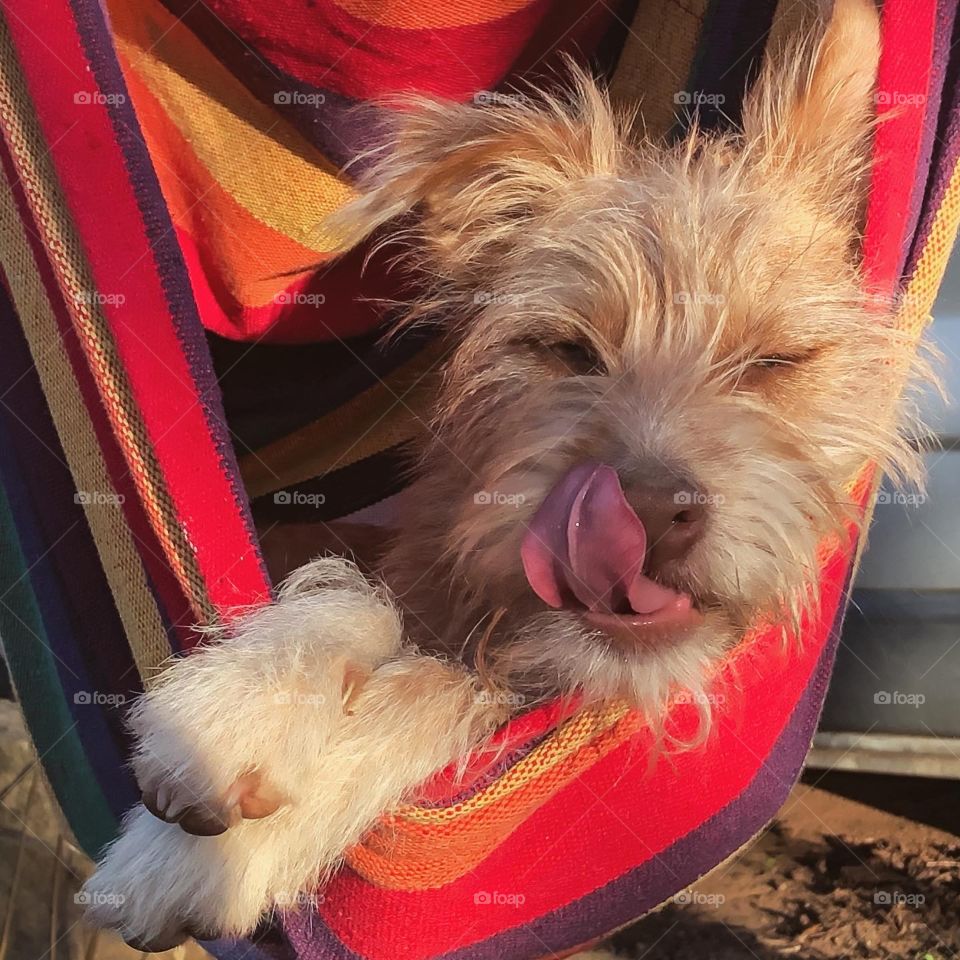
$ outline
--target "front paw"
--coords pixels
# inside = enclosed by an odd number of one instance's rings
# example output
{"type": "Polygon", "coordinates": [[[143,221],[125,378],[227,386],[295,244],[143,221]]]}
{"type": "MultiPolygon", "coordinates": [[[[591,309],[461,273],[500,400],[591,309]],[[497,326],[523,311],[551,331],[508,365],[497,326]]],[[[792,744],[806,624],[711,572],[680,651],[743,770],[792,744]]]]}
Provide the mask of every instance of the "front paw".
{"type": "Polygon", "coordinates": [[[323,560],[300,570],[275,602],[234,622],[229,636],[172,663],[132,708],[127,719],[137,742],[133,763],[145,806],[160,819],[181,825],[186,831],[206,836],[218,835],[241,820],[264,818],[284,804],[296,802],[315,780],[312,774],[319,759],[336,736],[371,671],[397,652],[401,638],[399,621],[392,605],[343,560],[323,560]]]}
{"type": "Polygon", "coordinates": [[[255,927],[265,906],[262,896],[246,896],[215,840],[191,836],[172,825],[159,821],[139,806],[126,817],[124,834],[110,846],[93,875],[87,880],[80,895],[88,921],[95,926],[114,930],[136,949],[148,952],[167,951],[189,938],[212,939],[224,935],[242,935],[255,927]]]}

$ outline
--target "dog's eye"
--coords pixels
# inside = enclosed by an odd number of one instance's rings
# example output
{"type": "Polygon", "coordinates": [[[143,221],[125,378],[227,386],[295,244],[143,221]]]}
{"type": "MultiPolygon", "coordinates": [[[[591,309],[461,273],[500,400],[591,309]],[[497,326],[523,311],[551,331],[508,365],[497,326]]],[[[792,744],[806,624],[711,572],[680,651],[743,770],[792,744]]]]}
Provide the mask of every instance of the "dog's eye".
{"type": "Polygon", "coordinates": [[[776,354],[774,355],[759,358],[753,362],[753,365],[765,369],[769,369],[781,366],[791,365],[796,362],[796,358],[783,354],[776,354]]]}
{"type": "Polygon", "coordinates": [[[790,367],[795,366],[812,358],[815,352],[814,350],[792,353],[779,353],[758,357],[752,362],[752,366],[764,369],[771,369],[781,367],[790,367]]]}
{"type": "Polygon", "coordinates": [[[605,366],[598,352],[589,344],[577,341],[565,341],[545,345],[547,350],[569,368],[572,372],[582,375],[599,375],[606,372],[605,366]]]}
{"type": "Polygon", "coordinates": [[[757,389],[768,383],[777,383],[792,370],[814,358],[818,351],[814,348],[804,351],[772,353],[755,357],[746,366],[742,371],[738,381],[739,387],[747,389],[757,389]]]}
{"type": "Polygon", "coordinates": [[[586,376],[607,374],[607,368],[598,351],[586,341],[547,341],[529,337],[525,337],[511,342],[516,346],[535,352],[542,358],[558,366],[558,372],[567,371],[575,375],[586,376]]]}

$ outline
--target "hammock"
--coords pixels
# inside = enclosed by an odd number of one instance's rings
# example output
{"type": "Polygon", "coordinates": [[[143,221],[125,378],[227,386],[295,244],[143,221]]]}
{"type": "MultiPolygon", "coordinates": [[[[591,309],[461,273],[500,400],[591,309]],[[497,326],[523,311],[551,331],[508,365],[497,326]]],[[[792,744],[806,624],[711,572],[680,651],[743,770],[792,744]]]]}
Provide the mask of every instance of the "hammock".
{"type": "MultiPolygon", "coordinates": [[[[10,673],[43,767],[78,842],[93,856],[115,835],[120,815],[137,800],[121,712],[163,661],[197,643],[193,625],[221,620],[271,595],[249,508],[305,505],[310,519],[342,516],[381,501],[397,489],[405,446],[417,429],[425,376],[436,362],[429,339],[377,346],[383,315],[355,297],[397,294],[377,260],[360,282],[361,251],[334,265],[317,224],[353,191],[336,170],[373,139],[388,116],[350,109],[393,90],[416,89],[457,99],[508,94],[511,78],[545,76],[565,49],[608,74],[614,99],[642,100],[648,131],[668,136],[691,93],[722,94],[699,111],[704,126],[736,122],[739,99],[769,39],[796,28],[798,4],[768,0],[647,0],[602,4],[556,0],[475,0],[461,3],[256,0],[47,0],[0,7],[0,125],[3,131],[0,229],[0,633],[10,673]],[[242,362],[250,351],[282,373],[257,380],[242,362]]],[[[649,764],[652,736],[635,714],[618,705],[571,717],[551,703],[523,715],[502,731],[498,766],[475,763],[465,782],[443,774],[371,832],[327,887],[277,918],[251,943],[208,943],[216,957],[410,960],[547,956],[588,943],[653,909],[740,848],[773,818],[802,769],[829,680],[853,557],[825,545],[822,558],[823,610],[786,655],[775,631],[758,630],[731,652],[712,691],[717,718],[709,744],[649,764]]],[[[960,217],[960,110],[953,0],[886,0],[877,107],[892,118],[880,126],[863,246],[868,282],[882,296],[903,289],[900,323],[915,333],[926,323],[960,217]]],[[[680,736],[696,724],[697,704],[676,702],[669,723],[680,736]]],[[[866,467],[850,492],[869,511],[877,477],[866,467]]]]}

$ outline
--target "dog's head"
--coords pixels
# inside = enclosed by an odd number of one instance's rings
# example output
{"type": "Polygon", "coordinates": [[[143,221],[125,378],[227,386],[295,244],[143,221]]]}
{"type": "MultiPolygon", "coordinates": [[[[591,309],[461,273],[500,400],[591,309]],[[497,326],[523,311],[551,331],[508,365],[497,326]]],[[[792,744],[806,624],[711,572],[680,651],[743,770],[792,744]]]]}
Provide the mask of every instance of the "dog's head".
{"type": "Polygon", "coordinates": [[[394,151],[375,172],[369,189],[341,218],[356,238],[416,210],[415,252],[431,286],[413,312],[442,318],[452,343],[409,538],[431,537],[424,562],[450,555],[453,596],[472,619],[502,606],[510,611],[493,649],[502,664],[606,695],[628,692],[645,702],[672,683],[697,684],[711,658],[763,611],[796,615],[815,597],[818,543],[853,516],[844,486],[865,460],[897,465],[905,457],[892,412],[902,349],[885,313],[864,295],[857,265],[858,224],[866,188],[878,41],[877,17],[869,0],[840,0],[824,33],[769,61],[745,104],[742,132],[720,137],[691,136],[671,150],[641,141],[590,80],[578,75],[572,97],[506,98],[483,107],[422,103],[406,117],[394,151]]]}

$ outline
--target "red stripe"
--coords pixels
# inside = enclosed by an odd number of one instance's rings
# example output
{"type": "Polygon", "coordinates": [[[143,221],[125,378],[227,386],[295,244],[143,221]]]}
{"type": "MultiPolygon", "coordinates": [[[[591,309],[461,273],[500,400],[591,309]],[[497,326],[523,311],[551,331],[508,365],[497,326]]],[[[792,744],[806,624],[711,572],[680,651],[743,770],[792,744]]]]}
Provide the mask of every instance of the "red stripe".
{"type": "Polygon", "coordinates": [[[176,237],[188,269],[194,295],[203,324],[207,330],[229,339],[284,344],[308,343],[349,338],[369,333],[384,323],[382,302],[405,299],[404,276],[401,270],[389,270],[388,260],[396,251],[387,246],[370,253],[372,242],[362,244],[334,262],[324,264],[288,284],[272,303],[256,306],[241,304],[209,266],[195,239],[188,231],[177,228],[176,237]]]}
{"type": "MultiPolygon", "coordinates": [[[[139,555],[158,599],[164,620],[174,631],[177,650],[192,647],[198,639],[191,628],[193,620],[188,602],[164,558],[162,549],[144,512],[125,461],[107,422],[105,413],[44,248],[40,242],[31,212],[23,194],[22,183],[16,178],[8,152],[4,149],[2,160],[20,215],[26,227],[25,235],[31,248],[40,279],[43,283],[60,332],[62,345],[72,368],[109,475],[118,493],[123,496],[122,509],[139,555]]],[[[127,665],[113,664],[115,672],[121,672],[127,665]]]]}
{"type": "Polygon", "coordinates": [[[552,0],[533,0],[518,12],[483,23],[436,29],[403,29],[374,25],[347,12],[329,0],[307,5],[300,0],[278,0],[265,6],[260,0],[216,0],[207,4],[223,22],[264,58],[289,76],[315,87],[358,99],[374,99],[395,91],[414,91],[462,101],[477,90],[488,89],[497,84],[517,58],[551,6],[552,0]]]}
{"type": "MultiPolygon", "coordinates": [[[[127,171],[105,105],[89,101],[96,88],[67,0],[49,0],[32,8],[29,25],[17,16],[7,17],[47,144],[100,294],[124,296],[124,303],[107,304],[104,309],[135,400],[188,542],[192,545],[212,603],[222,612],[267,597],[268,584],[204,413],[204,401],[197,390],[174,323],[127,171]]],[[[171,284],[186,284],[186,273],[175,263],[163,265],[170,271],[171,284]]],[[[120,89],[100,92],[108,96],[127,95],[120,89]]],[[[100,53],[112,58],[112,47],[100,53]]]]}
{"type": "Polygon", "coordinates": [[[889,296],[899,278],[898,273],[908,241],[911,200],[918,175],[926,176],[926,170],[920,170],[926,103],[930,90],[937,4],[931,0],[921,3],[916,0],[886,0],[883,6],[882,34],[883,45],[877,80],[878,115],[886,120],[878,126],[875,144],[875,155],[864,245],[864,257],[868,281],[875,291],[889,296]]]}

